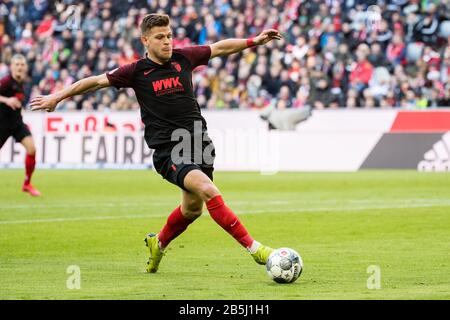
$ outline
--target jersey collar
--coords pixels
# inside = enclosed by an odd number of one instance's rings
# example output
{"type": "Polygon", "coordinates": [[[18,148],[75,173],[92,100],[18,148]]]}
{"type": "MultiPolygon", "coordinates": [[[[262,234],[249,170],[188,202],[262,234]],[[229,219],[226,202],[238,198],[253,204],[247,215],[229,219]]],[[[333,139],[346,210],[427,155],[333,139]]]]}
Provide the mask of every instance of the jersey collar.
{"type": "Polygon", "coordinates": [[[155,62],[148,57],[148,53],[146,51],[145,55],[145,59],[153,65],[159,67],[166,67],[171,65],[172,57],[170,60],[163,64],[160,64],[155,62]]]}

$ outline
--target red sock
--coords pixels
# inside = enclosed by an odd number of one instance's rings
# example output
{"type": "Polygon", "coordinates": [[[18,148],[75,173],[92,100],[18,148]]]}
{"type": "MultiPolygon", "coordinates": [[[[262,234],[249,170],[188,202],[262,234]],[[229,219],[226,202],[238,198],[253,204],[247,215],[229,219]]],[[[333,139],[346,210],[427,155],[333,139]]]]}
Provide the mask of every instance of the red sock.
{"type": "Polygon", "coordinates": [[[249,234],[244,226],[230,208],[225,205],[223,200],[221,196],[217,195],[206,203],[207,208],[211,216],[216,222],[218,224],[231,235],[243,246],[246,248],[250,248],[253,242],[253,238],[249,234]]]}
{"type": "Polygon", "coordinates": [[[174,239],[184,231],[194,220],[189,220],[185,218],[182,214],[181,210],[181,206],[179,206],[170,214],[165,225],[163,227],[159,233],[158,237],[160,241],[161,247],[164,248],[174,239]]]}
{"type": "Polygon", "coordinates": [[[36,162],[35,159],[35,155],[33,154],[34,155],[27,154],[25,160],[25,170],[26,174],[24,183],[25,185],[29,185],[30,184],[32,175],[34,171],[36,162]]]}

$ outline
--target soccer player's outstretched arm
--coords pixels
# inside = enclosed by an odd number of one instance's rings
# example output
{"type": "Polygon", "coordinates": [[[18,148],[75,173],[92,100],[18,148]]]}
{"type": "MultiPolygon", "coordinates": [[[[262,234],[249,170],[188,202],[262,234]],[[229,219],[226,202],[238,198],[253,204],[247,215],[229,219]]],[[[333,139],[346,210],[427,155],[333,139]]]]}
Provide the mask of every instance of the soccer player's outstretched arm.
{"type": "Polygon", "coordinates": [[[277,30],[273,29],[268,29],[263,31],[257,36],[253,38],[245,39],[228,39],[219,41],[210,45],[211,51],[211,58],[219,56],[223,56],[239,52],[249,47],[259,45],[263,45],[275,39],[280,40],[282,39],[282,35],[277,30]]]}
{"type": "Polygon", "coordinates": [[[44,96],[38,96],[31,100],[30,104],[31,110],[45,110],[50,112],[54,111],[58,103],[65,99],[73,96],[82,94],[94,91],[103,88],[110,86],[110,83],[105,73],[97,76],[92,76],[78,81],[73,84],[67,88],[53,94],[48,95],[44,96]]]}

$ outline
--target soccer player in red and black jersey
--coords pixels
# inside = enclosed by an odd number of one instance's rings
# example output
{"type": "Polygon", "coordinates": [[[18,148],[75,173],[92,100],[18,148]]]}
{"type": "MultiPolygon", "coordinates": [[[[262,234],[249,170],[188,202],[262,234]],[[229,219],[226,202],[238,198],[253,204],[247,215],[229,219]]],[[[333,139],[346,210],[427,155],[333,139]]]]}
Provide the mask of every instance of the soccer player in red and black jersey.
{"type": "Polygon", "coordinates": [[[28,69],[26,60],[24,56],[20,54],[16,54],[11,58],[10,73],[0,80],[0,149],[11,135],[16,142],[20,142],[26,149],[25,168],[26,173],[25,180],[22,187],[23,191],[28,193],[33,196],[40,196],[40,192],[31,185],[31,178],[35,168],[35,160],[36,148],[30,131],[24,123],[22,117],[21,112],[25,97],[23,83],[26,78],[28,69]]]}
{"type": "Polygon", "coordinates": [[[169,16],[160,14],[148,14],[141,23],[141,40],[147,51],[146,56],[138,61],[120,67],[105,74],[82,79],[64,90],[51,95],[37,97],[31,101],[32,110],[40,110],[53,111],[60,101],[69,97],[110,86],[121,88],[133,88],[140,106],[142,120],[145,126],[145,139],[149,147],[154,149],[153,162],[156,170],[163,178],[180,187],[182,194],[181,204],[169,216],[167,221],[158,234],[150,233],[145,240],[150,252],[147,271],[152,273],[157,271],[164,250],[172,240],[182,233],[193,221],[201,215],[204,202],[213,219],[249,251],[257,263],[264,265],[273,249],[263,245],[253,239],[235,214],[225,203],[218,189],[213,182],[213,173],[214,147],[211,140],[208,136],[206,123],[200,112],[200,108],[194,95],[192,80],[192,72],[198,65],[207,65],[210,59],[239,52],[249,47],[265,44],[273,39],[282,39],[278,30],[266,30],[254,38],[246,39],[227,39],[208,45],[186,47],[179,49],[172,49],[172,33],[169,16]]]}

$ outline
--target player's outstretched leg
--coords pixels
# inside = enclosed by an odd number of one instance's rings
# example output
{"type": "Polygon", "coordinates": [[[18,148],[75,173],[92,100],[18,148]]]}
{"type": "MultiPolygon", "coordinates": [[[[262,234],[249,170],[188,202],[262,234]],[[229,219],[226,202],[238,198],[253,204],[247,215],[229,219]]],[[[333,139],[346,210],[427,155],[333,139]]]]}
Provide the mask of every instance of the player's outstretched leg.
{"type": "Polygon", "coordinates": [[[203,202],[199,197],[192,193],[183,191],[183,198],[181,206],[177,207],[169,216],[166,223],[158,234],[151,233],[144,238],[145,243],[149,250],[149,259],[147,263],[147,272],[152,273],[157,272],[159,265],[164,254],[164,249],[168,246],[170,242],[186,230],[186,229],[194,220],[200,216],[202,212],[203,202]]]}
{"type": "Polygon", "coordinates": [[[239,219],[229,207],[225,204],[219,191],[206,174],[199,170],[191,170],[186,176],[184,180],[184,184],[186,188],[199,196],[204,201],[211,216],[217,224],[218,224],[231,235],[243,246],[248,250],[256,262],[260,264],[265,264],[267,261],[269,256],[273,249],[263,245],[253,239],[239,219]]]}
{"type": "Polygon", "coordinates": [[[26,136],[21,142],[24,146],[26,150],[25,165],[25,179],[22,187],[22,191],[28,193],[33,196],[40,196],[41,194],[37,189],[32,186],[31,181],[32,175],[35,169],[36,162],[35,158],[36,152],[34,142],[31,136],[26,136]]]}

